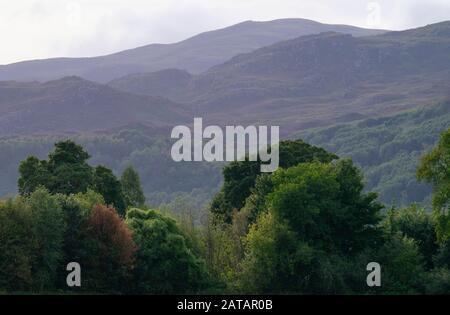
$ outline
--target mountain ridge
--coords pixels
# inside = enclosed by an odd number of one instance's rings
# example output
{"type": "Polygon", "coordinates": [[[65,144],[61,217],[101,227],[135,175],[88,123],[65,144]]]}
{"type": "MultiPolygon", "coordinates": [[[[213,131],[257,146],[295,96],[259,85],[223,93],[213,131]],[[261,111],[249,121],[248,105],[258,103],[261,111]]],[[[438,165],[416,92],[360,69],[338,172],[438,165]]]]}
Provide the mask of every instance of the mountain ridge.
{"type": "MultiPolygon", "coordinates": [[[[350,121],[354,117],[367,117],[391,114],[426,103],[430,103],[446,99],[450,94],[445,84],[450,78],[450,34],[446,35],[449,21],[412,30],[365,37],[354,37],[348,34],[329,32],[303,36],[260,48],[252,52],[239,55],[198,75],[194,75],[189,83],[183,82],[183,86],[172,85],[172,89],[160,91],[162,96],[187,105],[196,114],[204,114],[215,123],[249,123],[278,124],[289,132],[299,128],[306,128],[333,123],[338,119],[350,121]]],[[[110,83],[114,87],[135,93],[143,93],[134,88],[136,84],[145,86],[145,82],[139,82],[139,77],[131,76],[133,80],[117,79],[110,83]]],[[[146,76],[152,76],[153,84],[158,74],[140,76],[145,80],[146,76]]]]}
{"type": "Polygon", "coordinates": [[[215,65],[223,62],[235,55],[253,50],[283,40],[313,33],[318,33],[329,30],[336,30],[361,36],[379,34],[386,31],[378,30],[364,29],[351,26],[326,24],[304,19],[281,19],[267,22],[256,22],[248,21],[217,30],[202,33],[173,44],[151,44],[103,56],[82,58],[59,58],[25,61],[8,65],[0,66],[0,80],[33,81],[31,80],[44,81],[56,79],[71,75],[76,75],[89,80],[105,83],[115,78],[138,72],[151,72],[171,68],[179,68],[194,73],[200,73],[215,65]]]}

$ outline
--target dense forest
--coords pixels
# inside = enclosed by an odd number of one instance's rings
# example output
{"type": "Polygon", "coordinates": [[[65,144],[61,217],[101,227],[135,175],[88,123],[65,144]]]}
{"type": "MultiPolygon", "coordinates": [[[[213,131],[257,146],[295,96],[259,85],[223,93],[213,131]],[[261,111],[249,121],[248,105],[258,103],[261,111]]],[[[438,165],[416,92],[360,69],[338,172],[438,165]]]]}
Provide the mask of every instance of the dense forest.
{"type": "Polygon", "coordinates": [[[385,208],[377,199],[377,194],[365,189],[362,172],[352,161],[300,140],[288,140],[280,143],[280,168],[272,174],[259,174],[259,161],[231,162],[223,168],[223,184],[211,203],[200,225],[188,217],[177,217],[146,205],[141,182],[142,175],[128,165],[119,178],[105,165],[92,166],[88,150],[70,140],[58,141],[47,157],[28,156],[21,161],[18,171],[18,196],[0,201],[0,293],[108,293],[119,294],[226,293],[367,294],[450,294],[450,217],[448,213],[450,202],[450,128],[437,137],[437,144],[424,154],[417,166],[417,179],[432,185],[432,213],[417,205],[385,208]],[[81,287],[69,288],[66,284],[67,266],[71,261],[81,264],[81,287]],[[382,267],[382,286],[368,287],[366,265],[377,261],[382,267]]]}

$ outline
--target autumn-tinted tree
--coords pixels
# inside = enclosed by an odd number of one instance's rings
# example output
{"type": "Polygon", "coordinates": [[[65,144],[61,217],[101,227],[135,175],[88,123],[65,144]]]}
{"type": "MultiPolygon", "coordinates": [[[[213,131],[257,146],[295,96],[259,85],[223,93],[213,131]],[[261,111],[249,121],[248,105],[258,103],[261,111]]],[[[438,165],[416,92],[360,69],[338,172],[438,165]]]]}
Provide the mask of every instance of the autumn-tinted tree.
{"type": "Polygon", "coordinates": [[[142,207],[145,203],[145,197],[141,185],[140,179],[138,174],[132,166],[128,166],[123,172],[120,180],[121,184],[126,207],[142,207]]]}
{"type": "Polygon", "coordinates": [[[94,292],[108,292],[112,293],[127,292],[129,287],[131,272],[134,265],[134,255],[136,250],[136,246],[133,240],[131,231],[117,213],[115,209],[100,205],[93,206],[93,208],[86,222],[85,228],[88,239],[84,253],[80,262],[83,266],[83,289],[94,292]]]}

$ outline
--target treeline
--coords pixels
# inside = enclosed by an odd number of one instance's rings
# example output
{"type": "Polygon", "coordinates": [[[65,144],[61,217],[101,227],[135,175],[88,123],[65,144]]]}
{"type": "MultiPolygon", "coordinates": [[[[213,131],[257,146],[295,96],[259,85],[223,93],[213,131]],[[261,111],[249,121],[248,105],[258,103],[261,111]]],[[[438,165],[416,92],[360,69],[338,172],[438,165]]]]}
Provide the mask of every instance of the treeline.
{"type": "MultiPolygon", "coordinates": [[[[76,161],[85,163],[86,151],[71,142],[59,143],[47,159],[33,162],[41,172],[24,172],[24,166],[34,159],[30,157],[21,164],[19,187],[32,187],[21,191],[21,196],[0,203],[0,292],[114,293],[118,294],[219,293],[374,294],[450,294],[450,139],[450,129],[441,135],[438,145],[422,159],[417,171],[417,177],[433,186],[433,212],[429,213],[417,205],[385,209],[377,200],[377,194],[364,190],[363,175],[350,159],[344,159],[300,140],[280,142],[280,169],[272,174],[259,174],[259,161],[232,162],[223,169],[224,184],[213,200],[200,228],[187,218],[176,220],[161,212],[142,205],[126,205],[124,213],[117,212],[114,202],[105,201],[107,194],[95,180],[80,183],[89,176],[80,176],[79,189],[72,189],[76,183],[56,179],[58,171],[79,173],[82,167],[73,165],[73,149],[78,152],[76,161]],[[82,287],[69,289],[65,283],[67,274],[66,265],[74,261],[80,263],[82,270],[82,287]],[[370,261],[381,264],[381,287],[369,287],[366,281],[370,261]],[[24,185],[34,181],[34,175],[42,173],[52,179],[42,184],[24,185]]],[[[118,180],[123,191],[127,190],[125,181],[118,180]]],[[[89,171],[95,179],[95,168],[89,171]]],[[[132,190],[140,190],[135,183],[132,190]]]]}

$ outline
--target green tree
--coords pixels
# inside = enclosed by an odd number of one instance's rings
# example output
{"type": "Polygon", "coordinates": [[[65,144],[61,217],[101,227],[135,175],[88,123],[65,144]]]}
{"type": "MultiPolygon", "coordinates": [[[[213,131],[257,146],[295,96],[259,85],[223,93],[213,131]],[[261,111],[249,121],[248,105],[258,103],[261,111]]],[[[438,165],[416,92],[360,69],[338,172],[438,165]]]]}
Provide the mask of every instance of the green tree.
{"type": "MultiPolygon", "coordinates": [[[[67,195],[81,193],[85,193],[90,189],[94,190],[102,195],[106,204],[112,205],[124,216],[126,208],[126,204],[122,190],[122,184],[116,177],[111,170],[103,166],[91,167],[87,162],[90,156],[83,148],[72,141],[68,140],[56,143],[54,151],[48,155],[48,160],[40,160],[33,156],[29,157],[20,163],[19,170],[20,176],[18,181],[19,191],[21,195],[29,195],[40,186],[45,187],[51,194],[62,194],[67,195]]],[[[134,193],[133,198],[142,198],[138,193],[140,188],[137,174],[130,174],[129,170],[126,178],[131,186],[126,185],[128,195],[134,193]]]]}
{"type": "Polygon", "coordinates": [[[120,215],[125,216],[126,205],[122,191],[122,187],[120,181],[116,177],[111,170],[103,166],[98,166],[94,169],[93,182],[93,189],[102,195],[107,205],[111,205],[116,208],[120,215]]]}
{"type": "Polygon", "coordinates": [[[267,205],[281,218],[285,219],[299,236],[306,241],[314,239],[317,247],[320,243],[320,247],[327,250],[352,253],[371,245],[379,237],[379,233],[375,228],[381,219],[380,211],[383,207],[376,201],[376,193],[363,193],[362,175],[350,160],[340,160],[335,164],[313,163],[305,163],[285,170],[281,169],[274,174],[272,179],[274,186],[273,190],[267,197],[267,205]],[[351,235],[347,231],[352,231],[351,235]]]}
{"type": "Polygon", "coordinates": [[[138,174],[132,166],[128,166],[123,172],[120,180],[123,194],[126,206],[126,208],[133,207],[142,207],[145,203],[145,197],[141,185],[140,179],[138,174]]]}
{"type": "Polygon", "coordinates": [[[388,210],[387,214],[383,222],[383,225],[390,237],[391,236],[400,233],[405,237],[413,239],[416,243],[420,252],[425,259],[427,268],[429,269],[433,267],[433,256],[436,255],[438,248],[435,230],[435,221],[431,215],[424,209],[414,204],[408,207],[400,209],[393,208],[388,210]]]}
{"type": "Polygon", "coordinates": [[[54,151],[49,154],[48,163],[48,169],[51,175],[47,184],[46,187],[53,193],[73,194],[81,192],[86,192],[87,188],[92,185],[92,167],[86,162],[90,157],[88,153],[79,145],[70,140],[67,140],[56,143],[54,151]]]}
{"type": "Polygon", "coordinates": [[[28,195],[35,191],[39,186],[43,186],[47,183],[50,178],[50,174],[47,165],[46,161],[41,161],[34,156],[30,156],[25,160],[20,163],[19,168],[20,177],[18,183],[19,193],[22,195],[28,195]]]}
{"type": "Polygon", "coordinates": [[[438,145],[429,153],[423,157],[417,170],[417,175],[419,179],[431,183],[433,187],[433,205],[434,213],[437,219],[437,236],[439,241],[442,242],[450,238],[450,217],[449,213],[450,201],[450,127],[448,130],[442,133],[438,145]]]}
{"type": "Polygon", "coordinates": [[[10,291],[40,292],[53,291],[57,289],[57,276],[62,267],[63,254],[63,244],[66,227],[64,219],[64,214],[58,202],[57,197],[50,195],[46,189],[40,187],[28,197],[19,197],[1,204],[0,205],[0,287],[10,291]]]}
{"type": "Polygon", "coordinates": [[[174,220],[163,215],[153,210],[142,210],[133,208],[128,210],[126,222],[133,232],[134,239],[139,248],[137,252],[136,265],[134,272],[135,293],[144,294],[171,294],[194,293],[198,292],[205,288],[207,277],[206,270],[202,261],[194,255],[192,250],[188,247],[184,237],[174,220]]]}
{"type": "Polygon", "coordinates": [[[22,195],[30,194],[40,186],[44,186],[52,193],[72,194],[86,191],[88,187],[92,185],[92,168],[86,162],[89,156],[82,147],[69,140],[56,143],[54,151],[49,154],[48,161],[40,161],[35,157],[31,156],[21,163],[19,167],[19,172],[20,176],[18,181],[19,191],[22,195]]]}
{"type": "MultiPolygon", "coordinates": [[[[211,211],[226,222],[231,223],[231,214],[234,209],[240,210],[244,205],[246,198],[250,196],[252,188],[254,187],[257,177],[261,174],[260,169],[261,161],[258,156],[257,161],[250,161],[248,156],[245,161],[233,162],[224,167],[223,171],[224,183],[222,189],[216,196],[212,202],[211,211]]],[[[317,161],[327,163],[337,158],[337,156],[328,152],[321,148],[315,147],[306,143],[301,140],[291,141],[293,140],[281,141],[279,145],[280,168],[287,168],[302,163],[317,161]]]]}
{"type": "Polygon", "coordinates": [[[352,259],[369,247],[379,247],[382,240],[381,231],[376,228],[381,218],[380,211],[383,207],[375,201],[377,195],[370,193],[363,193],[362,175],[350,160],[340,160],[335,163],[305,163],[286,169],[280,169],[263,181],[270,179],[271,185],[265,183],[264,187],[254,191],[249,201],[256,200],[264,211],[260,211],[246,238],[245,255],[241,268],[243,273],[238,281],[245,292],[252,293],[347,293],[350,286],[346,282],[345,270],[350,269],[349,265],[352,259]]]}

